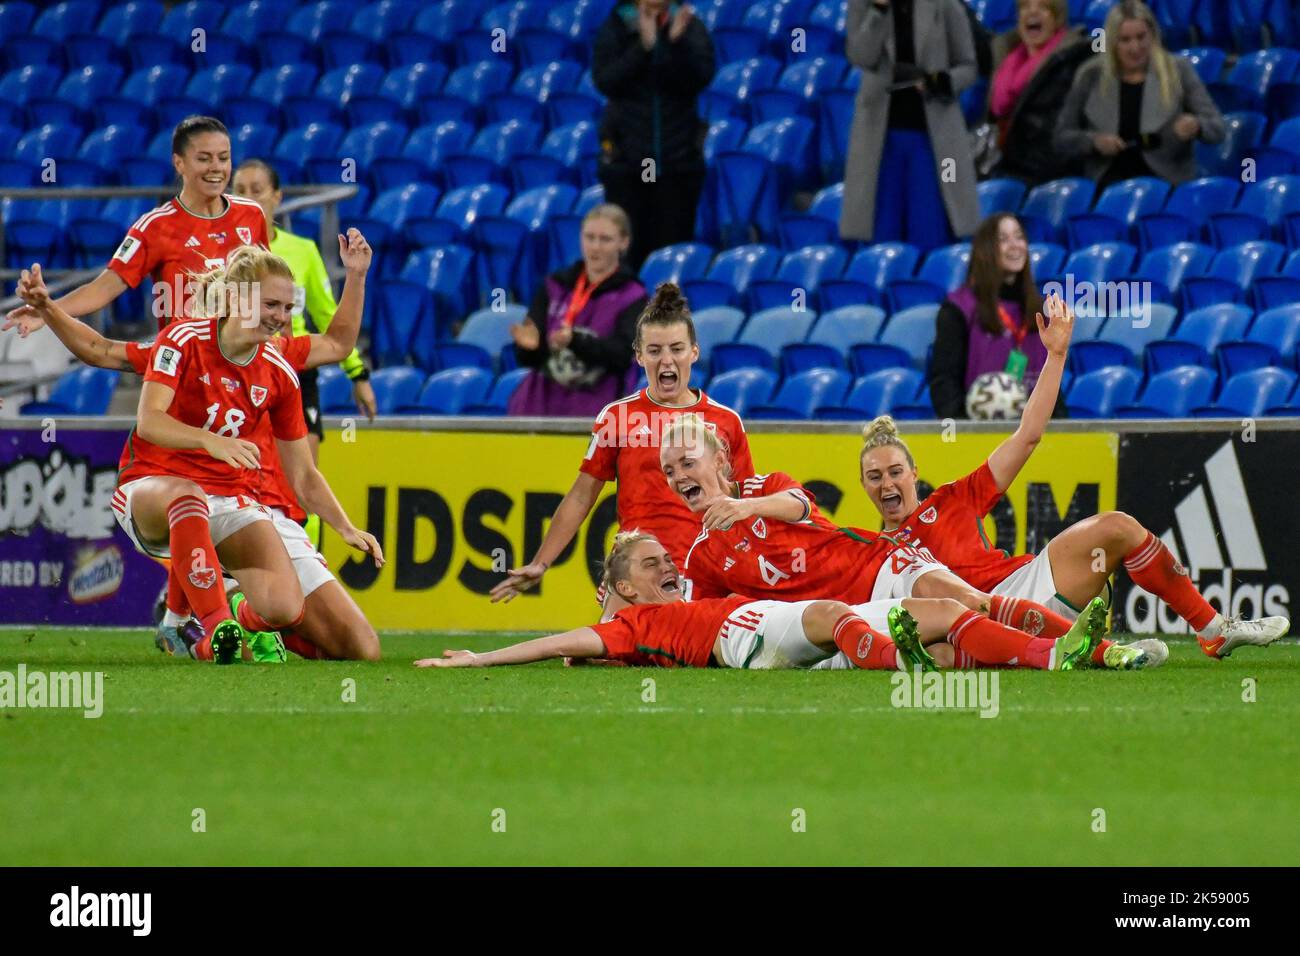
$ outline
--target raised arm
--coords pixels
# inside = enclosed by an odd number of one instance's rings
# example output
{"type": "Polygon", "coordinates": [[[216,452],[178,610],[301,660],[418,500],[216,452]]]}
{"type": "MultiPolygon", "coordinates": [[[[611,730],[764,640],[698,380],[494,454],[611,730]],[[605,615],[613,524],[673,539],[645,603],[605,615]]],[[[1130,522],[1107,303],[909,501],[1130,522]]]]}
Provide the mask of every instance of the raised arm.
{"type": "Polygon", "coordinates": [[[339,236],[339,255],[346,269],[345,284],[339,304],[324,333],[310,335],[311,346],[305,365],[310,368],[341,362],[353,352],[359,332],[364,304],[365,280],[372,256],[370,247],[358,229],[350,228],[346,236],[339,236]]]}
{"type": "Polygon", "coordinates": [[[376,567],[384,567],[385,561],[381,546],[373,535],[354,526],[322,474],[314,463],[306,437],[287,441],[277,439],[277,446],[285,475],[305,510],[318,515],[350,546],[373,557],[376,567]]]}
{"type": "Polygon", "coordinates": [[[581,627],[563,633],[526,641],[485,653],[477,654],[467,650],[444,650],[442,658],[428,658],[415,661],[415,666],[445,668],[498,666],[530,663],[557,658],[595,658],[605,656],[606,650],[601,639],[591,627],[581,627]]]}
{"type": "Polygon", "coordinates": [[[53,301],[44,283],[40,265],[35,263],[30,270],[23,270],[16,292],[41,321],[48,325],[56,336],[79,361],[91,366],[126,371],[134,371],[127,352],[127,343],[108,339],[85,323],[71,316],[53,301]]]}
{"type": "Polygon", "coordinates": [[[530,563],[508,571],[508,577],[491,590],[491,602],[510,601],[519,594],[537,585],[545,572],[567,547],[591,511],[605,483],[584,472],[579,472],[575,482],[557,508],[541,545],[530,563]]]}
{"type": "Polygon", "coordinates": [[[998,446],[989,457],[988,464],[999,489],[1005,491],[1015,479],[1039,443],[1056,406],[1070,338],[1073,330],[1074,314],[1057,294],[1053,294],[1043,304],[1049,320],[1046,324],[1042,312],[1036,315],[1039,334],[1048,353],[1044,366],[1025,406],[1020,423],[1015,433],[998,446]]]}

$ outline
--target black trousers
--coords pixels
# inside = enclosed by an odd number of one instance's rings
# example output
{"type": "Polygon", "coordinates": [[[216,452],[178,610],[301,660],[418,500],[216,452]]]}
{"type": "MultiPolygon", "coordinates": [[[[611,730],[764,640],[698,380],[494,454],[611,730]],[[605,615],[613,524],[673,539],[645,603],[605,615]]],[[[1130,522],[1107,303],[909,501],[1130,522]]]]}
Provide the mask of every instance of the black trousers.
{"type": "MultiPolygon", "coordinates": [[[[605,190],[605,201],[622,207],[631,220],[632,240],[625,262],[632,271],[637,271],[650,253],[662,247],[694,240],[697,208],[704,182],[704,173],[660,172],[655,182],[643,182],[639,171],[629,173],[608,169],[601,171],[600,178],[605,190]]],[[[654,290],[646,290],[652,296],[654,290]]]]}

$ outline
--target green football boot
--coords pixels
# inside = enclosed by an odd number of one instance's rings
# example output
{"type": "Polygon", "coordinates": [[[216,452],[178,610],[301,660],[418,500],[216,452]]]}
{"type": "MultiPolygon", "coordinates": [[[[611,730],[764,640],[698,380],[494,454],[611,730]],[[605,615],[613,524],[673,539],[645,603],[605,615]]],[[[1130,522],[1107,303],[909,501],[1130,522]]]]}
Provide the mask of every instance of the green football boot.
{"type": "Polygon", "coordinates": [[[1098,597],[1090,601],[1066,634],[1056,641],[1051,669],[1061,671],[1073,670],[1078,665],[1088,663],[1093,649],[1105,635],[1107,627],[1106,622],[1108,608],[1104,599],[1098,597]]]}
{"type": "MultiPolygon", "coordinates": [[[[264,632],[254,632],[244,629],[241,624],[244,641],[250,652],[254,663],[286,663],[287,653],[279,633],[274,631],[264,632]]],[[[247,599],[241,591],[232,591],[229,598],[231,609],[236,618],[239,605],[247,599]]]]}
{"type": "Polygon", "coordinates": [[[910,613],[900,605],[890,608],[887,619],[890,636],[901,654],[905,657],[910,665],[909,669],[919,668],[926,672],[938,670],[933,658],[921,643],[917,623],[910,613]]]}

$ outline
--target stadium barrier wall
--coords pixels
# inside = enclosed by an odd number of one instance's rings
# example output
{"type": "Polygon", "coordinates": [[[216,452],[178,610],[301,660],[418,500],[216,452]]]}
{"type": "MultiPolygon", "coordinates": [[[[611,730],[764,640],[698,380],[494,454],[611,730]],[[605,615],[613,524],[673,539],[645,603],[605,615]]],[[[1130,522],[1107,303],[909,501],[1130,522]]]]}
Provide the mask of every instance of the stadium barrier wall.
{"type": "MultiPolygon", "coordinates": [[[[379,536],[389,562],[381,571],[354,556],[328,531],[324,549],[331,566],[380,629],[550,630],[574,627],[595,618],[594,586],[600,560],[617,527],[613,485],[602,495],[585,527],[539,588],[505,605],[491,605],[485,596],[505,568],[528,560],[542,539],[551,514],[572,483],[591,434],[583,422],[485,419],[405,419],[376,422],[330,420],[320,464],[354,522],[379,536]]],[[[1055,424],[1009,494],[986,520],[986,536],[999,549],[1039,551],[1062,527],[1093,513],[1121,507],[1175,545],[1203,586],[1227,580],[1228,602],[1249,613],[1256,588],[1262,610],[1287,608],[1300,571],[1280,535],[1295,522],[1291,494],[1300,450],[1300,421],[1259,421],[1245,441],[1241,422],[1072,422],[1055,424]],[[1225,446],[1239,465],[1240,483],[1225,461],[1225,446]],[[1257,514],[1280,516],[1260,528],[1257,514]],[[1254,540],[1243,534],[1246,526],[1260,529],[1254,540]],[[1281,462],[1290,479],[1275,472],[1281,462]]],[[[60,419],[53,434],[38,421],[14,423],[0,434],[0,622],[143,626],[163,580],[162,567],[136,552],[114,521],[109,507],[118,458],[132,420],[60,419]]],[[[859,434],[842,423],[760,424],[750,428],[751,447],[759,471],[786,471],[811,488],[828,517],[842,526],[880,527],[858,481],[859,434]]],[[[1007,434],[1006,425],[915,423],[904,423],[924,483],[933,487],[974,470],[1007,434]]],[[[1164,625],[1168,610],[1152,609],[1120,588],[1115,607],[1135,630],[1164,625]]]]}

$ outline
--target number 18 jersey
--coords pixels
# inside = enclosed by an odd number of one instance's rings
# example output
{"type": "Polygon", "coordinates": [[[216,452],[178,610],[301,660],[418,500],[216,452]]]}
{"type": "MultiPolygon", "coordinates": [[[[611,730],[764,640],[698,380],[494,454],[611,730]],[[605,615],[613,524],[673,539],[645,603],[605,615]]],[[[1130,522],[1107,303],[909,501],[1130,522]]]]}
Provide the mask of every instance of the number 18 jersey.
{"type": "MultiPolygon", "coordinates": [[[[287,359],[267,344],[258,345],[248,363],[240,365],[225,356],[218,341],[218,319],[173,322],[158,339],[152,348],[144,381],[165,384],[176,391],[168,414],[179,422],[227,437],[241,438],[258,446],[263,463],[271,461],[275,439],[294,440],[306,436],[297,376],[287,359]]],[[[170,449],[148,442],[132,429],[119,464],[119,484],[147,476],[170,475],[194,480],[209,495],[244,495],[259,501],[264,478],[259,471],[235,468],[208,455],[203,449],[170,449]]]]}

